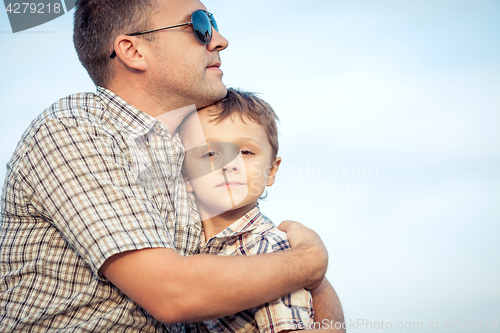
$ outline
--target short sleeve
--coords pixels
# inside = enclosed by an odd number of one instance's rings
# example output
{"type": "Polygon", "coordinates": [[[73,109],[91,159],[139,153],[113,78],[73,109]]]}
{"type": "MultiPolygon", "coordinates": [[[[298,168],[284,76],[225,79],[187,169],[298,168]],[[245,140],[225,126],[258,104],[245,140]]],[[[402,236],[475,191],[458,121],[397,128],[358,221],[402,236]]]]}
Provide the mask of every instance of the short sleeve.
{"type": "MultiPolygon", "coordinates": [[[[304,289],[298,289],[290,294],[286,295],[259,307],[255,308],[255,319],[261,333],[272,333],[284,330],[293,330],[304,329],[307,327],[313,327],[314,317],[312,299],[310,292],[304,289]]],[[[290,247],[285,233],[274,227],[265,231],[262,235],[256,248],[260,249],[259,253],[269,253],[289,249],[290,247]]]]}
{"type": "Polygon", "coordinates": [[[24,166],[19,173],[26,196],[30,198],[31,212],[50,221],[59,231],[67,242],[90,266],[96,277],[103,279],[98,270],[107,258],[115,254],[130,250],[159,247],[172,248],[172,243],[158,211],[148,198],[145,188],[139,185],[128,160],[126,144],[91,122],[83,119],[64,118],[51,120],[42,125],[34,135],[24,157],[24,166]]]}
{"type": "Polygon", "coordinates": [[[274,301],[257,308],[254,316],[261,333],[272,333],[284,330],[293,330],[304,329],[307,327],[313,327],[314,315],[313,316],[312,299],[311,295],[306,289],[299,289],[285,296],[279,298],[274,301]]]}

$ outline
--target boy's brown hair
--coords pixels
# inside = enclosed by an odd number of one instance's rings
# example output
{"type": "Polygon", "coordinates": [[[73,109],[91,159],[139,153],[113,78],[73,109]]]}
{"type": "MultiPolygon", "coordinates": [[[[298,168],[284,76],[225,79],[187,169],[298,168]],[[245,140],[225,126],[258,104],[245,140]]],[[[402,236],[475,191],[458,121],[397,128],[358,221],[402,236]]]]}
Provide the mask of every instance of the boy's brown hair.
{"type": "Polygon", "coordinates": [[[236,115],[238,115],[243,122],[248,119],[264,127],[270,144],[272,149],[272,161],[276,158],[279,149],[277,123],[278,117],[270,105],[259,97],[257,97],[255,93],[243,91],[233,88],[228,88],[226,97],[220,101],[214,104],[210,108],[210,115],[215,116],[212,121],[219,122],[229,117],[236,115]]]}

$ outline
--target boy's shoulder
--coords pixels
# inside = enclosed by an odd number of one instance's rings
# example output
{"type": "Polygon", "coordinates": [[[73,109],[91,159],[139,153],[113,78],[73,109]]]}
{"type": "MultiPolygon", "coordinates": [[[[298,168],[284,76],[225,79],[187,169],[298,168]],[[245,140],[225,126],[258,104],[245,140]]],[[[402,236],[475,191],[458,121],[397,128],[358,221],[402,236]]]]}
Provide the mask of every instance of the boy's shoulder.
{"type": "Polygon", "coordinates": [[[256,240],[261,243],[262,250],[266,246],[270,248],[265,251],[261,252],[273,252],[290,249],[290,245],[287,238],[286,233],[278,229],[276,225],[268,218],[262,214],[263,218],[259,224],[256,228],[252,230],[252,234],[257,235],[256,240]]]}

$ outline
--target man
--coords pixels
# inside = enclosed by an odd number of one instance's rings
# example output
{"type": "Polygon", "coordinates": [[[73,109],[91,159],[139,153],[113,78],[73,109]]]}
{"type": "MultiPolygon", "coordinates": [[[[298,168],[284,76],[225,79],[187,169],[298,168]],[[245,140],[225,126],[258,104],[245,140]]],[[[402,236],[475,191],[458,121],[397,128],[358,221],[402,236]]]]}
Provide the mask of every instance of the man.
{"type": "Polygon", "coordinates": [[[283,223],[293,249],[274,254],[251,257],[225,257],[196,254],[200,233],[196,212],[191,207],[180,174],[184,152],[175,129],[188,111],[211,104],[225,96],[226,89],[221,80],[219,52],[227,47],[227,42],[211,25],[215,21],[198,0],[85,0],[76,3],[74,41],[79,58],[98,88],[98,92],[72,95],[58,101],[37,118],[23,136],[9,164],[2,199],[2,217],[0,233],[0,331],[40,331],[111,332],[134,331],[154,332],[166,330],[163,323],[191,322],[228,315],[266,302],[301,287],[317,288],[312,290],[317,318],[339,319],[343,317],[335,293],[324,277],[327,263],[327,253],[319,237],[312,231],[296,223],[283,223]]]}

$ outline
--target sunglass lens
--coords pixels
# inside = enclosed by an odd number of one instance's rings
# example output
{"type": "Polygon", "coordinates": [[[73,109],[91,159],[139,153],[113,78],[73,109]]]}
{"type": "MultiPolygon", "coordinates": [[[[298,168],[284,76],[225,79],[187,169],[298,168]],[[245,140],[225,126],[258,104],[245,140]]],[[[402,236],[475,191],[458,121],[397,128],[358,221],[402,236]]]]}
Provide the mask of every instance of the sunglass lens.
{"type": "Polygon", "coordinates": [[[193,25],[194,32],[199,41],[207,45],[211,40],[212,36],[212,25],[209,18],[206,13],[202,10],[198,10],[193,12],[191,18],[193,25]]]}
{"type": "Polygon", "coordinates": [[[214,29],[218,32],[219,32],[219,29],[215,19],[213,15],[214,14],[209,13],[208,15],[214,29]]]}

